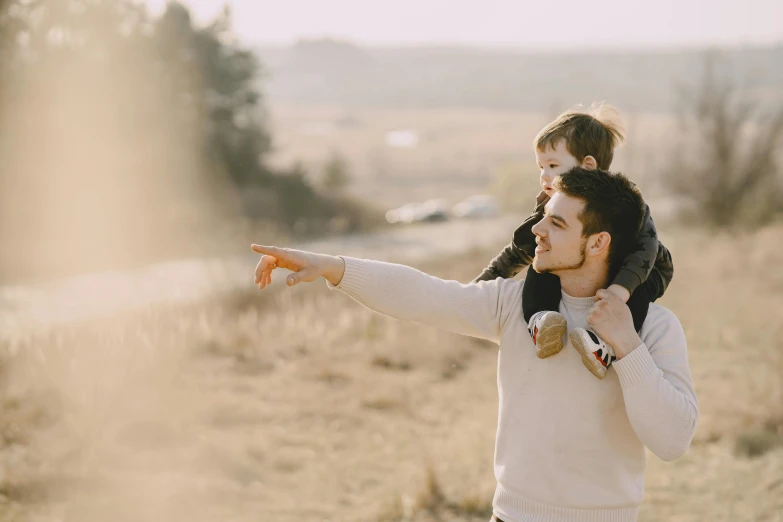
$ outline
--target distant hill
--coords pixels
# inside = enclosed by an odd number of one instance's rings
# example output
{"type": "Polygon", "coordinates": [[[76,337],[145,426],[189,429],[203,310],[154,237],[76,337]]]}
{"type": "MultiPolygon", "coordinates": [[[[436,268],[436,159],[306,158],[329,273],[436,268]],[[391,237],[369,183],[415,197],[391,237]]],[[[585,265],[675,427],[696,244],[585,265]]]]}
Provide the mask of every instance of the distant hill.
{"type": "MultiPolygon", "coordinates": [[[[256,49],[268,72],[264,88],[271,101],[312,105],[354,105],[384,107],[433,107],[446,106],[550,110],[557,111],[578,102],[588,103],[594,100],[607,100],[625,110],[670,111],[675,100],[675,86],[690,84],[700,78],[705,52],[696,50],[623,53],[528,53],[524,51],[434,47],[408,48],[386,48],[364,47],[333,40],[301,41],[290,47],[256,49]]],[[[762,98],[783,100],[783,43],[773,47],[741,48],[721,51],[721,70],[735,82],[762,98]]]]}

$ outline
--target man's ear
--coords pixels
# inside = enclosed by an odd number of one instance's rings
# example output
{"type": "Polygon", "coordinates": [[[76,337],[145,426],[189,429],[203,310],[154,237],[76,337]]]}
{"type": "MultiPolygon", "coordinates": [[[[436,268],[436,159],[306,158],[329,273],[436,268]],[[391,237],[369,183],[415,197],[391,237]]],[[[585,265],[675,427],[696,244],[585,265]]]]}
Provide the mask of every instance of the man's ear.
{"type": "Polygon", "coordinates": [[[592,234],[588,239],[586,249],[586,254],[590,256],[608,255],[611,241],[611,235],[605,231],[600,233],[592,234]]]}
{"type": "Polygon", "coordinates": [[[597,163],[596,159],[592,156],[588,155],[583,160],[581,164],[582,167],[588,170],[596,170],[597,168],[597,163]]]}

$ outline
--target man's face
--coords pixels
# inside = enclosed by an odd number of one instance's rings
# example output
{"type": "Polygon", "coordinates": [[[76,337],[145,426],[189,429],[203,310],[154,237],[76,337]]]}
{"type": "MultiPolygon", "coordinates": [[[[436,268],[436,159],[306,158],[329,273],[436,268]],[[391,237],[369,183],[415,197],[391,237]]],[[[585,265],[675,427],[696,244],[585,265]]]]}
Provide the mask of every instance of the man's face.
{"type": "Polygon", "coordinates": [[[544,218],[531,229],[535,235],[537,246],[533,263],[533,268],[540,273],[553,273],[557,275],[567,270],[575,270],[581,268],[585,262],[585,251],[587,239],[582,237],[583,226],[578,217],[582,211],[585,203],[580,199],[568,196],[560,192],[555,192],[551,199],[547,204],[544,218]]]}
{"type": "Polygon", "coordinates": [[[579,165],[575,157],[570,154],[567,149],[565,140],[561,139],[556,144],[554,148],[548,147],[545,151],[535,150],[537,164],[540,170],[540,184],[544,192],[550,197],[555,193],[552,184],[555,177],[579,165]]]}

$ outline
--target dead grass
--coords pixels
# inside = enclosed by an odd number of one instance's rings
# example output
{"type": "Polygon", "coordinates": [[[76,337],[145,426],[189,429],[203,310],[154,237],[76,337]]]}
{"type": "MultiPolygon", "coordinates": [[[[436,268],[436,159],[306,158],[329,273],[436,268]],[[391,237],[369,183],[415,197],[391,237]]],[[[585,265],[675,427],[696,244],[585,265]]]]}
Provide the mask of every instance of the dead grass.
{"type": "MultiPolygon", "coordinates": [[[[148,312],[9,341],[0,347],[0,520],[190,520],[336,520],[487,521],[493,492],[492,457],[497,412],[496,351],[484,343],[381,317],[318,284],[290,289],[275,286],[261,294],[254,289],[198,306],[148,312]]],[[[650,456],[641,521],[772,520],[783,508],[783,445],[776,441],[783,407],[783,367],[779,340],[783,331],[783,290],[781,226],[742,236],[707,236],[701,231],[681,231],[663,236],[675,259],[676,277],[662,304],[674,310],[685,327],[701,415],[696,441],[686,457],[666,464],[650,456]]],[[[432,274],[468,282],[495,252],[473,252],[463,257],[421,266],[432,274]]]]}
{"type": "Polygon", "coordinates": [[[424,468],[424,478],[419,490],[413,498],[401,495],[395,495],[377,517],[378,522],[434,522],[454,520],[462,520],[470,522],[484,522],[492,516],[492,494],[472,492],[456,501],[447,497],[443,490],[437,473],[432,463],[428,463],[424,468]]]}

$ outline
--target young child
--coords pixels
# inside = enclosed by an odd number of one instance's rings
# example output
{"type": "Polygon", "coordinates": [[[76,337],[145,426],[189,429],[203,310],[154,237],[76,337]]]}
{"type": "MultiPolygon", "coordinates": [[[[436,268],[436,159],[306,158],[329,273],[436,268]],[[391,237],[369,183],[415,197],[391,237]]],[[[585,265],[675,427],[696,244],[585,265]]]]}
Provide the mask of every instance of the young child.
{"type": "MultiPolygon", "coordinates": [[[[599,106],[590,112],[566,111],[542,129],[534,141],[535,152],[540,174],[541,191],[537,198],[534,212],[515,231],[511,242],[473,282],[513,277],[533,261],[536,244],[531,228],[543,218],[545,205],[554,192],[552,184],[556,176],[576,166],[592,169],[609,170],[615,149],[624,138],[616,109],[606,106],[599,106]]],[[[673,275],[673,266],[669,251],[658,241],[655,226],[647,206],[644,220],[635,252],[627,256],[613,272],[617,274],[608,289],[626,301],[632,313],[635,329],[639,332],[647,315],[650,303],[662,296],[673,275]]],[[[540,358],[550,357],[562,349],[567,326],[565,318],[557,312],[561,298],[560,279],[551,273],[537,273],[530,265],[523,289],[523,313],[540,358]]],[[[614,350],[592,331],[579,328],[571,331],[569,337],[581,356],[584,364],[598,379],[603,379],[615,359],[614,350]]]]}

